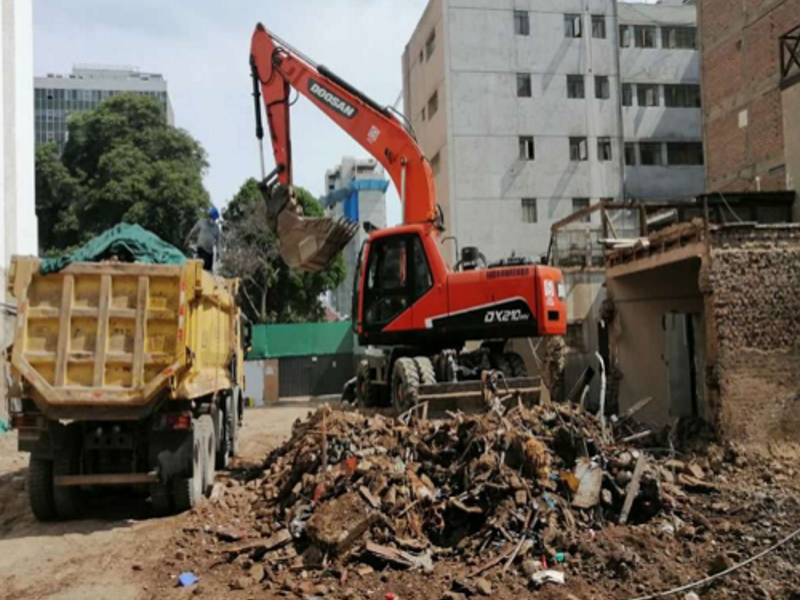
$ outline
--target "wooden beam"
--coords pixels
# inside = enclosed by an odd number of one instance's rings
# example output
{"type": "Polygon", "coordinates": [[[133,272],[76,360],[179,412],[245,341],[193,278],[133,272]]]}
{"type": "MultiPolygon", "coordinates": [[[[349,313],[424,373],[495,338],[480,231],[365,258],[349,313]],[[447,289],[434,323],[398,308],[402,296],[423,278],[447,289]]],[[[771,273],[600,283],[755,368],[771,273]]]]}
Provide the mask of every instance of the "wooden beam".
{"type": "Polygon", "coordinates": [[[646,464],[646,457],[641,453],[638,459],[629,485],[627,494],[619,520],[619,524],[622,525],[626,524],[633,502],[638,494],[642,475],[646,464]]]}
{"type": "Polygon", "coordinates": [[[98,388],[103,387],[106,364],[106,356],[108,344],[109,315],[111,300],[111,275],[105,274],[101,276],[98,319],[95,352],[95,357],[93,377],[93,387],[98,388]]]}
{"type": "Polygon", "coordinates": [[[66,385],[66,378],[68,361],[69,345],[71,334],[71,327],[72,309],[74,293],[74,277],[71,275],[64,275],[62,283],[62,295],[60,313],[59,329],[57,345],[56,358],[55,379],[54,383],[55,387],[62,387],[66,385]]]}
{"type": "Polygon", "coordinates": [[[138,280],[138,285],[134,344],[133,361],[132,387],[138,387],[143,385],[144,375],[145,353],[145,346],[147,323],[147,316],[149,293],[149,278],[145,276],[141,276],[138,280]]]}

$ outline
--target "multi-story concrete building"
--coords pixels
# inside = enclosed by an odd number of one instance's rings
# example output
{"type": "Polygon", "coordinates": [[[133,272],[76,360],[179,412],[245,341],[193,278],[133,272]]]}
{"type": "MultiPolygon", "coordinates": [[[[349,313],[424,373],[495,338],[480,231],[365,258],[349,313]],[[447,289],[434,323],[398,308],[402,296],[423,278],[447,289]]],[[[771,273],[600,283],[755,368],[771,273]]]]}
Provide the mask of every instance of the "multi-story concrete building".
{"type": "MultiPolygon", "coordinates": [[[[14,299],[6,295],[7,271],[11,256],[15,254],[35,255],[38,251],[34,185],[33,102],[33,24],[31,3],[2,1],[0,5],[0,146],[0,352],[12,339],[15,309],[14,299]]],[[[2,360],[0,360],[0,421],[7,418],[6,396],[5,391],[6,379],[2,360]]]]}
{"type": "Polygon", "coordinates": [[[56,142],[61,152],[67,139],[67,122],[70,115],[74,113],[96,109],[102,100],[119,93],[130,92],[155,97],[163,104],[169,124],[174,124],[174,117],[167,89],[167,82],[161,74],[140,72],[133,67],[85,66],[74,66],[71,74],[67,75],[49,74],[45,77],[36,77],[34,81],[35,121],[35,139],[37,145],[49,142],[56,142]]]}
{"type": "Polygon", "coordinates": [[[698,4],[702,43],[704,119],[707,165],[707,182],[710,191],[769,191],[796,190],[800,179],[800,0],[751,0],[745,3],[726,0],[704,0],[698,4]]]}
{"type": "MultiPolygon", "coordinates": [[[[513,253],[537,257],[547,252],[551,224],[602,199],[672,199],[692,196],[704,191],[699,61],[696,36],[696,7],[681,0],[665,0],[655,5],[618,3],[614,0],[431,0],[406,48],[403,59],[405,110],[434,169],[438,194],[451,233],[457,235],[460,245],[477,245],[491,261],[513,253]]],[[[446,246],[452,260],[453,246],[446,246]]]]}
{"type": "MultiPolygon", "coordinates": [[[[385,194],[389,184],[382,166],[373,159],[357,159],[345,156],[337,167],[326,172],[325,181],[326,196],[321,201],[332,217],[345,217],[352,221],[371,224],[378,228],[386,227],[387,223],[385,194]]],[[[342,317],[351,316],[353,283],[360,249],[367,236],[364,228],[359,228],[358,232],[345,248],[343,252],[347,274],[346,280],[330,294],[330,306],[342,317]]]]}

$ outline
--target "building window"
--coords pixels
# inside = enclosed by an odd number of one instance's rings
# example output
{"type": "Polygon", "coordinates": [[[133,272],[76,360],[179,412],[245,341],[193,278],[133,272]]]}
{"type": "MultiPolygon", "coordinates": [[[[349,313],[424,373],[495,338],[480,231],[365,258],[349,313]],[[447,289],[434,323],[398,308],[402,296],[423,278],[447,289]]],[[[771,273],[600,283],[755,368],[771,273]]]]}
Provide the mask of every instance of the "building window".
{"type": "MultiPolygon", "coordinates": [[[[586,210],[590,207],[590,200],[587,198],[572,198],[572,210],[573,214],[586,210]]],[[[591,215],[586,214],[580,221],[589,223],[591,219],[591,215]]]]}
{"type": "Polygon", "coordinates": [[[634,28],[635,44],[636,48],[656,48],[656,27],[652,26],[637,26],[634,28]]]}
{"type": "Polygon", "coordinates": [[[606,31],[606,20],[604,15],[600,15],[598,16],[592,16],[592,37],[596,39],[606,39],[607,36],[606,31]]]}
{"type": "Polygon", "coordinates": [[[673,143],[667,143],[667,161],[669,165],[684,166],[699,166],[704,164],[703,149],[702,143],[698,142],[677,142],[673,143]]]}
{"type": "Polygon", "coordinates": [[[440,172],[441,165],[440,164],[441,161],[440,156],[440,152],[436,152],[438,153],[432,158],[430,162],[432,171],[434,176],[438,176],[440,172]]]}
{"type": "Polygon", "coordinates": [[[665,85],[665,106],[673,108],[700,108],[702,107],[700,86],[696,85],[665,85]]]}
{"type": "Polygon", "coordinates": [[[633,27],[626,25],[621,25],[619,29],[620,31],[619,38],[620,36],[620,46],[623,48],[631,48],[633,45],[633,27]]]}
{"type": "Polygon", "coordinates": [[[585,90],[584,75],[567,75],[567,96],[571,99],[581,99],[585,98],[585,90]]]}
{"type": "Polygon", "coordinates": [[[577,14],[567,14],[564,16],[565,28],[565,36],[568,38],[582,38],[582,24],[581,15],[577,14]]]}
{"type": "Polygon", "coordinates": [[[435,91],[428,101],[427,109],[428,111],[428,119],[432,119],[438,110],[438,91],[435,91]]]}
{"type": "Polygon", "coordinates": [[[535,159],[535,149],[534,138],[531,136],[521,136],[519,139],[519,154],[520,160],[525,160],[530,161],[535,159]]]}
{"type": "Polygon", "coordinates": [[[662,47],[669,49],[686,49],[697,50],[697,29],[693,27],[662,27],[662,47]]]}
{"type": "Polygon", "coordinates": [[[663,166],[662,153],[662,144],[658,142],[641,142],[640,146],[641,164],[645,166],[663,166]]]}
{"type": "Polygon", "coordinates": [[[537,200],[535,199],[526,198],[521,200],[522,216],[522,221],[525,223],[538,223],[537,200]]]}
{"type": "Polygon", "coordinates": [[[636,159],[636,143],[625,143],[625,166],[636,166],[637,162],[636,159]]]}
{"type": "Polygon", "coordinates": [[[426,119],[426,112],[425,107],[423,107],[421,113],[421,120],[423,123],[426,119]]]}
{"type": "Polygon", "coordinates": [[[638,84],[637,87],[638,105],[641,107],[657,107],[660,105],[659,98],[659,85],[642,84],[638,84]]]}
{"type": "Polygon", "coordinates": [[[514,26],[516,35],[525,36],[530,36],[530,22],[529,13],[526,11],[520,11],[514,10],[514,26]]]}
{"type": "Polygon", "coordinates": [[[606,76],[595,76],[595,94],[597,99],[610,99],[610,87],[609,78],[606,76]]]}
{"type": "Polygon", "coordinates": [[[531,75],[527,73],[521,73],[517,75],[517,97],[524,98],[528,98],[532,97],[532,88],[531,75]]]}
{"type": "Polygon", "coordinates": [[[601,161],[612,161],[612,148],[611,139],[607,137],[598,138],[598,159],[601,161]]]}
{"type": "Polygon", "coordinates": [[[570,160],[576,162],[588,161],[588,149],[587,138],[583,137],[569,137],[570,151],[570,160]]]}
{"type": "Polygon", "coordinates": [[[435,51],[436,47],[436,33],[434,29],[431,33],[426,41],[425,48],[426,56],[426,60],[430,60],[435,51]]]}
{"type": "Polygon", "coordinates": [[[625,107],[633,107],[633,88],[632,84],[623,84],[622,89],[622,105],[625,107]]]}

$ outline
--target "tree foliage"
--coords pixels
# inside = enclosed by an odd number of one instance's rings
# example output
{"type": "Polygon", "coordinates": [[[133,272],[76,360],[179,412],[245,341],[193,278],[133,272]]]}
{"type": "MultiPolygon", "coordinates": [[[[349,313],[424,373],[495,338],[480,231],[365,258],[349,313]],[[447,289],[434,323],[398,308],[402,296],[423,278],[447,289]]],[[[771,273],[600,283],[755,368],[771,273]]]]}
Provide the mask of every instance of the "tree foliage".
{"type": "MultiPolygon", "coordinates": [[[[340,256],[328,269],[315,273],[293,271],[286,266],[279,255],[277,235],[268,227],[265,204],[255,179],[248,179],[223,211],[223,241],[222,264],[226,275],[240,278],[242,294],[241,305],[246,315],[255,323],[283,323],[320,321],[324,315],[324,310],[319,296],[339,285],[345,278],[344,259],[340,256]]],[[[324,216],[322,208],[310,193],[302,188],[296,188],[297,198],[307,216],[324,216]]]]}
{"type": "Polygon", "coordinates": [[[80,244],[121,222],[138,224],[179,247],[191,227],[211,203],[202,183],[202,176],[207,166],[206,155],[201,145],[186,132],[168,125],[162,106],[155,98],[132,94],[122,94],[105,99],[96,110],[73,115],[68,124],[69,136],[62,155],[58,157],[55,144],[40,145],[36,152],[36,200],[41,245],[44,252],[63,250],[80,244]]]}

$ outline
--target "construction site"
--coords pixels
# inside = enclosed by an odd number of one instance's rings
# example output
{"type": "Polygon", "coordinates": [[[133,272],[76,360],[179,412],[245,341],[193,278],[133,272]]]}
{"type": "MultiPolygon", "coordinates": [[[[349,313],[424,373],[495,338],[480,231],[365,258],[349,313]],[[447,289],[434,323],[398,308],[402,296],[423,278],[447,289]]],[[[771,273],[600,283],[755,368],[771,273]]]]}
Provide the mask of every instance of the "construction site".
{"type": "Polygon", "coordinates": [[[800,0],[661,0],[651,3],[610,0],[421,0],[409,9],[393,51],[402,67],[402,93],[395,105],[337,74],[343,62],[332,52],[323,67],[263,22],[251,23],[237,74],[258,148],[257,173],[219,210],[204,187],[209,159],[201,145],[178,127],[162,75],[84,66],[68,77],[36,78],[36,125],[53,121],[49,101],[73,108],[63,128],[33,134],[33,114],[7,109],[27,103],[33,65],[31,8],[3,0],[4,160],[0,380],[0,598],[11,600],[151,599],[458,600],[477,598],[563,600],[800,600],[800,0]],[[368,158],[346,157],[325,175],[321,197],[300,187],[309,153],[299,128],[321,122],[346,134],[368,158]],[[68,105],[98,85],[97,106],[68,105]],[[180,204],[174,192],[202,191],[194,204],[180,204]],[[146,221],[150,185],[157,217],[146,221]],[[386,193],[399,199],[396,218],[386,193]]]}

